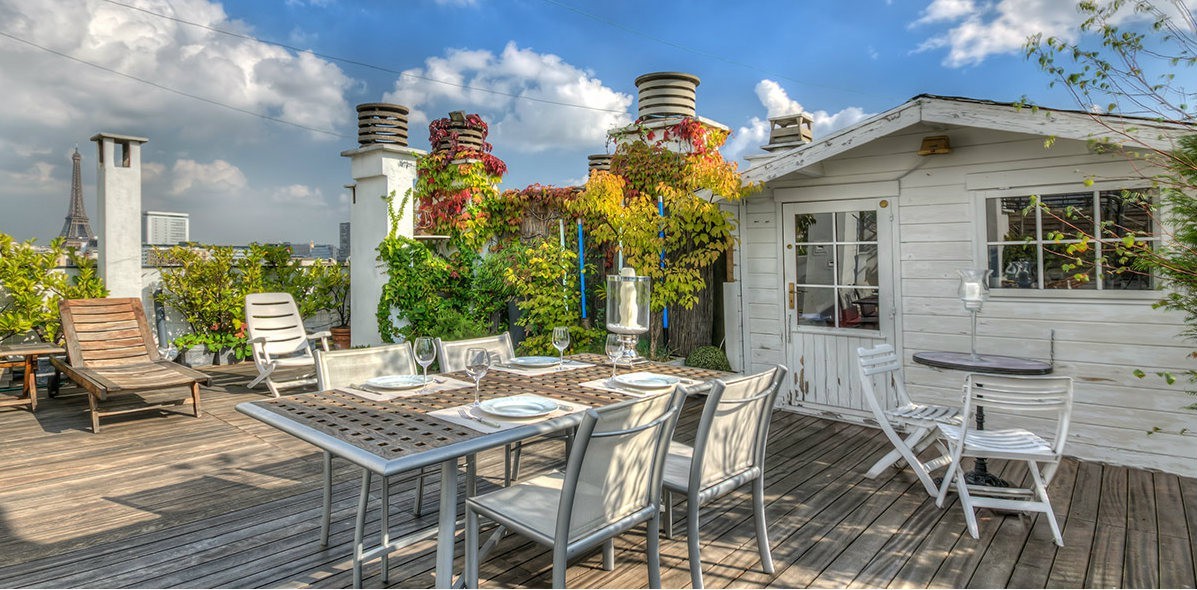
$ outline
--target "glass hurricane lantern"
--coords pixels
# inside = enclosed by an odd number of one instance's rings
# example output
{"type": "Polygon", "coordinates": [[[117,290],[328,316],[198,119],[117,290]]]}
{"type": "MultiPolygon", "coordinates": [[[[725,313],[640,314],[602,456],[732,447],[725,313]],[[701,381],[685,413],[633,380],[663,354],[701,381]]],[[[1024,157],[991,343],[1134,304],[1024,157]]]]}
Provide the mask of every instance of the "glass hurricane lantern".
{"type": "Polygon", "coordinates": [[[637,276],[634,269],[630,267],[623,267],[618,275],[607,275],[606,327],[609,332],[620,335],[623,345],[623,352],[621,360],[627,366],[640,359],[635,349],[639,335],[648,332],[650,317],[650,279],[646,276],[637,276]]]}

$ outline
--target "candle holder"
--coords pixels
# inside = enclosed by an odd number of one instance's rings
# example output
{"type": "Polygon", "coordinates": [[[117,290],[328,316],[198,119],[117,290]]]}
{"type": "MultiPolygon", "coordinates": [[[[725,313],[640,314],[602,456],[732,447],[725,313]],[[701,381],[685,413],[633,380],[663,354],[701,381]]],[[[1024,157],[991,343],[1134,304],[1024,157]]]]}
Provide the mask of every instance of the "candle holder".
{"type": "Polygon", "coordinates": [[[991,273],[991,269],[963,269],[958,271],[961,279],[958,289],[958,294],[963,303],[965,308],[971,315],[971,334],[970,347],[971,359],[976,360],[980,358],[976,351],[977,317],[989,295],[988,279],[991,273]]]}
{"type": "Polygon", "coordinates": [[[623,354],[615,363],[630,365],[642,360],[636,351],[639,335],[649,331],[650,312],[650,279],[646,276],[637,276],[634,269],[630,267],[623,267],[618,275],[607,275],[606,325],[609,332],[619,335],[623,345],[623,354]]]}

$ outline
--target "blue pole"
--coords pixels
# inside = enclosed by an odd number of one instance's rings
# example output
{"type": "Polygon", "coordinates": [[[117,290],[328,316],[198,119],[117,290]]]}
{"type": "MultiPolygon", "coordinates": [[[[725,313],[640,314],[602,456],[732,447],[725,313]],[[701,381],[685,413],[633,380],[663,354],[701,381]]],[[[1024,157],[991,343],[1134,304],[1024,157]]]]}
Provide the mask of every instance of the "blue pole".
{"type": "Polygon", "coordinates": [[[581,299],[581,319],[587,319],[586,291],[584,265],[584,251],[583,228],[582,219],[577,219],[578,255],[578,264],[579,280],[581,299]]]}
{"type": "MultiPolygon", "coordinates": [[[[662,311],[662,326],[665,330],[669,328],[669,320],[668,309],[664,308],[662,311]]],[[[659,214],[663,219],[665,216],[665,210],[662,196],[658,196],[658,204],[659,214]]],[[[660,260],[659,264],[661,269],[665,269],[665,251],[663,244],[660,253],[660,260]]],[[[658,236],[664,241],[665,234],[663,224],[658,236]]]]}

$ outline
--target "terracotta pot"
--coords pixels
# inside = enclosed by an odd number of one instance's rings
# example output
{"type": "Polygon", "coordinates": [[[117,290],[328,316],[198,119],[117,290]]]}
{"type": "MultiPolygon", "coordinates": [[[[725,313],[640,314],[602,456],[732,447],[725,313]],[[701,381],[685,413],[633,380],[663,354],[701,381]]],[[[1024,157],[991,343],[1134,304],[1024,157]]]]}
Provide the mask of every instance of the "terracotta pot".
{"type": "Polygon", "coordinates": [[[334,349],[339,350],[343,350],[351,348],[351,331],[348,326],[330,327],[332,344],[334,349]]]}

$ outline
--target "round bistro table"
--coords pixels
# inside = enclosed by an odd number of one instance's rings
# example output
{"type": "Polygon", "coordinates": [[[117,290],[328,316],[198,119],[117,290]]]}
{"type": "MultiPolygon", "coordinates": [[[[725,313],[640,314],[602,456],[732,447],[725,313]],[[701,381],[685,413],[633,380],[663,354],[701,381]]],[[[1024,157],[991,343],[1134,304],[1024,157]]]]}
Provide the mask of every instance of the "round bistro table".
{"type": "MultiPolygon", "coordinates": [[[[929,351],[914,354],[913,359],[916,363],[938,368],[981,373],[1011,375],[1045,375],[1053,372],[1053,365],[1036,359],[999,355],[979,354],[974,357],[971,353],[944,351],[929,351]]],[[[977,457],[973,470],[965,474],[967,484],[995,487],[1010,487],[1010,483],[988,472],[986,459],[977,457]]],[[[984,430],[984,408],[978,405],[976,415],[976,426],[978,430],[984,430]]]]}

